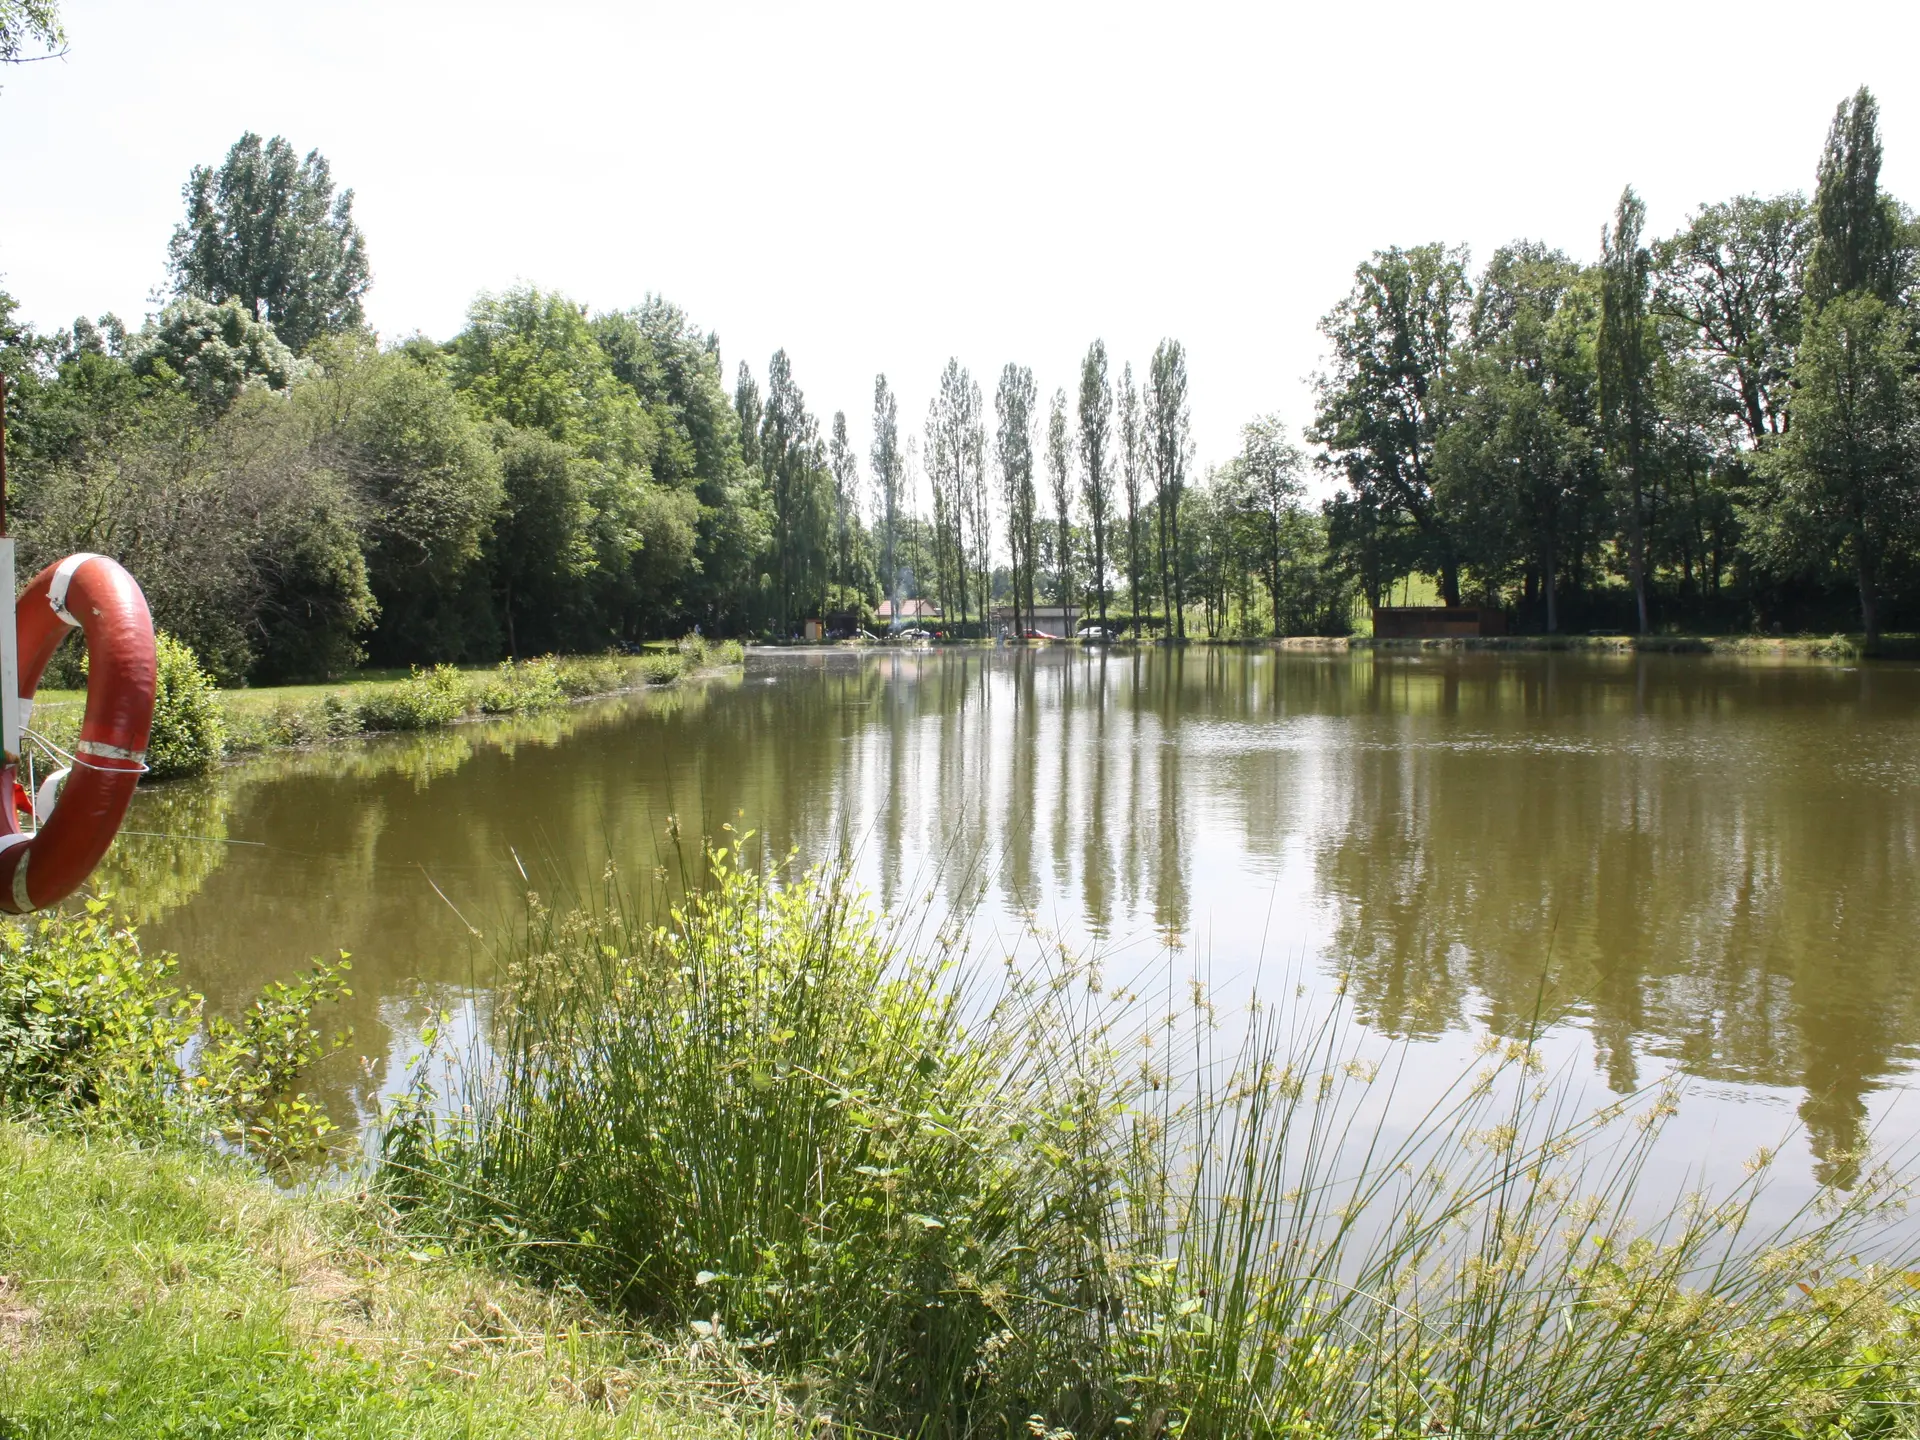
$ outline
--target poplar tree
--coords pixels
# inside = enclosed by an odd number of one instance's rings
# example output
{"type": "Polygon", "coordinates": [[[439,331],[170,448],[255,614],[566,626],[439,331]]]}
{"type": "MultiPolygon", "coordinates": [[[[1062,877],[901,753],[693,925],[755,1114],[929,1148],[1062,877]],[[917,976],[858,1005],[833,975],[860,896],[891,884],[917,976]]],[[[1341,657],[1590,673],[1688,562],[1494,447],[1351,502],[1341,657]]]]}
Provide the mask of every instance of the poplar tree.
{"type": "Polygon", "coordinates": [[[1009,362],[1003,369],[995,397],[996,445],[1011,562],[1011,580],[1016,635],[1023,636],[1032,623],[1034,595],[1036,492],[1034,477],[1034,427],[1037,404],[1037,388],[1032,370],[1009,362]]]}
{"type": "Polygon", "coordinates": [[[1111,433],[1113,397],[1108,377],[1107,352],[1103,340],[1094,340],[1083,361],[1078,403],[1079,445],[1083,486],[1082,493],[1089,519],[1093,546],[1093,577],[1101,628],[1108,624],[1107,559],[1108,524],[1112,498],[1111,460],[1108,452],[1111,433]]]}
{"type": "Polygon", "coordinates": [[[1056,593],[1063,610],[1063,625],[1072,604],[1071,490],[1072,444],[1067,415],[1067,398],[1064,389],[1056,391],[1052,399],[1048,424],[1047,459],[1051,491],[1055,506],[1057,533],[1055,549],[1056,570],[1056,593]]]}
{"type": "Polygon", "coordinates": [[[884,573],[883,584],[892,603],[894,623],[898,623],[901,594],[898,548],[899,509],[905,472],[898,425],[898,404],[884,373],[875,379],[873,413],[873,437],[869,458],[876,488],[883,531],[881,548],[884,573]]]}
{"type": "Polygon", "coordinates": [[[1646,207],[1629,185],[1621,194],[1613,223],[1602,231],[1601,317],[1596,346],[1601,425],[1609,472],[1625,522],[1630,580],[1634,592],[1639,634],[1650,632],[1647,541],[1647,508],[1652,492],[1649,439],[1654,423],[1652,385],[1658,343],[1647,313],[1649,257],[1641,242],[1646,207]]]}
{"type": "Polygon", "coordinates": [[[1130,629],[1137,629],[1139,617],[1140,555],[1140,525],[1144,480],[1147,470],[1144,424],[1139,395],[1129,362],[1124,365],[1117,402],[1122,474],[1127,510],[1127,558],[1129,587],[1130,629]]]}
{"type": "Polygon", "coordinates": [[[760,458],[773,510],[777,634],[788,635],[796,601],[810,588],[817,548],[814,484],[819,466],[817,423],[806,409],[803,393],[794,380],[788,355],[782,348],[770,359],[767,398],[760,429],[760,458]]]}
{"type": "Polygon", "coordinates": [[[1185,639],[1183,578],[1180,536],[1180,510],[1191,453],[1187,363],[1183,346],[1178,340],[1162,339],[1151,358],[1145,409],[1147,438],[1156,487],[1155,499],[1158,524],[1162,597],[1172,638],[1185,639]]]}
{"type": "Polygon", "coordinates": [[[832,420],[829,454],[829,467],[833,477],[835,509],[836,572],[834,583],[843,589],[851,589],[853,582],[852,544],[859,504],[859,471],[858,460],[849,441],[845,411],[836,411],[832,420]]]}
{"type": "Polygon", "coordinates": [[[1805,332],[1793,372],[1793,423],[1781,448],[1765,460],[1778,487],[1772,503],[1755,515],[1756,543],[1779,570],[1838,563],[1851,570],[1867,644],[1878,645],[1881,629],[1881,590],[1889,568],[1915,551],[1914,517],[1920,514],[1920,398],[1913,315],[1896,303],[1907,261],[1898,209],[1878,188],[1881,153],[1876,103],[1864,87],[1837,108],[1820,164],[1813,213],[1814,237],[1808,263],[1805,332]]]}
{"type": "Polygon", "coordinates": [[[1865,86],[1838,106],[1821,157],[1813,209],[1814,239],[1807,266],[1806,293],[1809,306],[1816,311],[1841,295],[1864,292],[1886,303],[1895,300],[1901,268],[1900,217],[1896,202],[1881,192],[1878,183],[1882,160],[1877,103],[1865,86]]]}

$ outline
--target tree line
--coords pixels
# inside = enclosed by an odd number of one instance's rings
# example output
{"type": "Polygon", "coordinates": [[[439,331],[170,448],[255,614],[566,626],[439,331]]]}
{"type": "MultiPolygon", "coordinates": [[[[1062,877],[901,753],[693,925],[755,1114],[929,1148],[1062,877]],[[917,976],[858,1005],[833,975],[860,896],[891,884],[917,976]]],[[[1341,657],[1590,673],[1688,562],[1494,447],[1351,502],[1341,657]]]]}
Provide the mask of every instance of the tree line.
{"type": "Polygon", "coordinates": [[[1814,196],[1741,197],[1700,208],[1676,235],[1648,240],[1640,197],[1625,190],[1591,264],[1531,241],[1501,247],[1474,279],[1464,249],[1439,245],[1380,251],[1358,269],[1352,290],[1321,322],[1330,353],[1308,435],[1343,488],[1326,510],[1334,546],[1349,556],[1364,592],[1376,601],[1410,571],[1431,575],[1447,604],[1469,597],[1510,605],[1529,628],[1859,628],[1874,642],[1894,614],[1912,619],[1920,573],[1920,295],[1920,224],[1878,185],[1882,156],[1876,102],[1864,87],[1839,105],[1818,164],[1814,196]]]}
{"type": "Polygon", "coordinates": [[[679,631],[792,636],[806,619],[871,626],[883,601],[933,600],[948,634],[1059,627],[1063,608],[1102,628],[1170,638],[1343,632],[1413,575],[1429,576],[1441,601],[1503,604],[1523,629],[1859,627],[1872,638],[1913,609],[1920,572],[1920,224],[1881,188],[1877,107],[1864,88],[1837,109],[1812,196],[1744,197],[1700,209],[1675,236],[1648,240],[1640,199],[1625,191],[1590,263],[1532,241],[1501,246],[1476,276],[1464,248],[1439,244],[1375,252],[1321,324],[1328,356],[1303,435],[1260,416],[1223,464],[1196,465],[1186,349],[1167,338],[1137,367],[1093,341],[1072,384],[1044,394],[1031,367],[1010,362],[986,382],[949,360],[917,428],[886,375],[876,377],[864,454],[843,411],[815,413],[784,350],[725,384],[718,340],[664,298],[602,313],[532,285],[477,296],[458,335],[381,344],[365,327],[369,247],[324,157],[248,133],[216,165],[193,168],[167,258],[172,300],[135,330],[109,314],[45,335],[16,324],[0,292],[15,526],[30,564],[83,548],[115,552],[142,578],[158,617],[227,681],[305,679],[351,668],[619,646],[679,631]]]}

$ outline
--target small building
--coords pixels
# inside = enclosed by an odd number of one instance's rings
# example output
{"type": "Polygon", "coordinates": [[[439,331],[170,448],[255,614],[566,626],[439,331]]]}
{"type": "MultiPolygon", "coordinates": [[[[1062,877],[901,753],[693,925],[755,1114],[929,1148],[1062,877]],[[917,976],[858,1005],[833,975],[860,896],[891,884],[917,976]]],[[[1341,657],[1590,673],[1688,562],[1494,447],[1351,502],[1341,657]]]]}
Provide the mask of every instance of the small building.
{"type": "Polygon", "coordinates": [[[881,602],[875,613],[876,623],[885,627],[919,626],[939,622],[942,617],[941,607],[934,601],[917,598],[901,600],[897,615],[890,597],[881,602]]]}
{"type": "MultiPolygon", "coordinates": [[[[1017,617],[1019,625],[1024,629],[1035,631],[1058,638],[1072,638],[1083,620],[1082,610],[1077,606],[1037,605],[1031,611],[1021,610],[1017,617]]],[[[1012,631],[1016,623],[1015,607],[1008,605],[993,606],[991,613],[994,624],[1012,631]]]]}
{"type": "Polygon", "coordinates": [[[1508,630],[1506,612],[1495,607],[1459,606],[1421,606],[1417,607],[1373,607],[1373,636],[1378,639],[1473,638],[1506,635],[1508,630]]]}

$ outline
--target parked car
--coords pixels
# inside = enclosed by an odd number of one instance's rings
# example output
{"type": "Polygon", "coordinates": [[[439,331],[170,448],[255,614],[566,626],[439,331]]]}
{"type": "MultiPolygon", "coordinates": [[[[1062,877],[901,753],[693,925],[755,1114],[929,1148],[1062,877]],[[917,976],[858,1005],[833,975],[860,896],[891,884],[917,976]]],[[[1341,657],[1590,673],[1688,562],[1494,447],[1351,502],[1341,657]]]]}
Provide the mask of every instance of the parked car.
{"type": "Polygon", "coordinates": [[[1099,626],[1084,626],[1077,633],[1077,638],[1084,642],[1104,642],[1113,638],[1110,632],[1099,626]]]}

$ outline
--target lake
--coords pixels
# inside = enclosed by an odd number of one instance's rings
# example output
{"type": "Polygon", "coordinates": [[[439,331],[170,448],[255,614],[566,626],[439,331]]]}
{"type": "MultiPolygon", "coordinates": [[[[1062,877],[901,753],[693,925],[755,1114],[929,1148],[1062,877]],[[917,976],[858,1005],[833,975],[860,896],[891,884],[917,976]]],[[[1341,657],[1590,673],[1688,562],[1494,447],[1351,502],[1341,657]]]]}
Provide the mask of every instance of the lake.
{"type": "Polygon", "coordinates": [[[327,1072],[329,1097],[364,1114],[377,1089],[393,1089],[420,1025],[443,1007],[470,1018],[486,988],[492,944],[513,931],[530,888],[550,903],[598,893],[609,864],[646,894],[724,822],[755,829],[771,852],[813,861],[844,852],[880,903],[966,923],[976,960],[1055,942],[1098,955],[1118,985],[1151,986],[1198,974],[1222,1002],[1283,988],[1318,996],[1343,985],[1359,1022],[1449,1079],[1471,1065],[1479,1037],[1545,1025],[1554,1064],[1601,1099],[1679,1071],[1687,1099],[1662,1148],[1675,1182],[1732,1173],[1756,1147],[1780,1143],[1794,1187],[1837,1174],[1869,1133],[1899,1145],[1920,1132],[1904,1091],[1920,1038],[1920,668],[1678,657],[1466,652],[1115,651],[1054,647],[1033,651],[752,652],[743,673],[535,717],[271,756],[140,795],[105,872],[149,943],[179,952],[187,982],[225,1010],[319,954],[352,951],[354,1047],[327,1072]]]}

